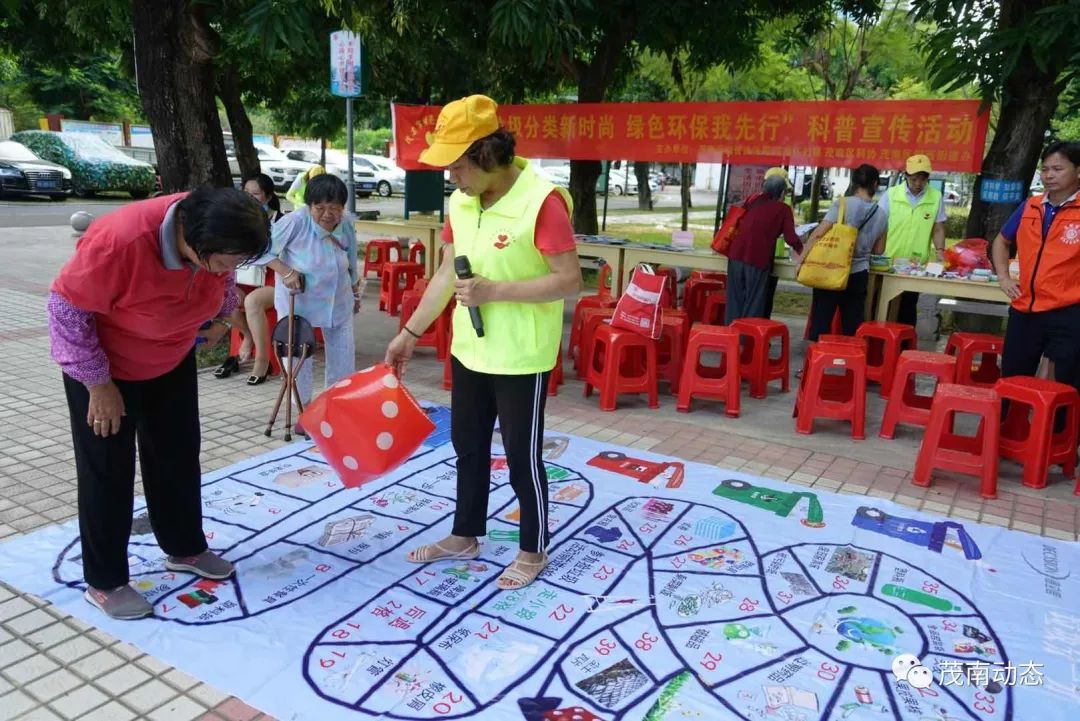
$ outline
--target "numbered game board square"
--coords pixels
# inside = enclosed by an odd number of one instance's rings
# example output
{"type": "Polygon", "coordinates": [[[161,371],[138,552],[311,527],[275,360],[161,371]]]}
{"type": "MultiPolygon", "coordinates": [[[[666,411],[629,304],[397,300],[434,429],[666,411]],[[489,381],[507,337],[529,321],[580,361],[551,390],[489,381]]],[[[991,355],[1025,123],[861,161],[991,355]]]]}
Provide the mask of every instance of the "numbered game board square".
{"type": "Polygon", "coordinates": [[[445,607],[429,599],[394,585],[383,591],[362,607],[328,629],[319,639],[318,643],[395,642],[414,641],[420,638],[426,630],[439,620],[445,611],[445,607]]]}

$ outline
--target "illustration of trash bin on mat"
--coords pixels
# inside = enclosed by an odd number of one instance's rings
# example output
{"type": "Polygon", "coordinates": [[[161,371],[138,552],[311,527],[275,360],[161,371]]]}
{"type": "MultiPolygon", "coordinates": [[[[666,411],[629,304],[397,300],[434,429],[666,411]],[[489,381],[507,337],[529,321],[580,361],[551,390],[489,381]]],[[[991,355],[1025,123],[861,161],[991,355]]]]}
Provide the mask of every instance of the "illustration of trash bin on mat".
{"type": "Polygon", "coordinates": [[[809,503],[806,517],[799,521],[805,526],[812,528],[823,528],[825,524],[823,518],[823,511],[816,495],[808,492],[786,492],[764,487],[758,487],[742,480],[729,479],[723,481],[713,490],[713,494],[731,500],[750,505],[763,510],[770,511],[781,517],[787,517],[805,498],[809,503]]]}

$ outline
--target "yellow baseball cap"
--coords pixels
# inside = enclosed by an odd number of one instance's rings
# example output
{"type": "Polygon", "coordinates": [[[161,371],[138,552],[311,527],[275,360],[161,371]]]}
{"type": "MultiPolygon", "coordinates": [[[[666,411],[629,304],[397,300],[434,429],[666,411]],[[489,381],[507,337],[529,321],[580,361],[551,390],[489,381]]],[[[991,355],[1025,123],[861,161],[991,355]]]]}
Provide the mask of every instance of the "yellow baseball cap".
{"type": "Polygon", "coordinates": [[[909,157],[906,162],[906,173],[910,175],[922,172],[929,174],[932,172],[931,162],[928,156],[922,154],[918,154],[909,157]]]}
{"type": "Polygon", "coordinates": [[[782,177],[787,185],[788,189],[792,189],[792,184],[789,178],[788,173],[783,167],[773,167],[766,171],[764,175],[764,180],[767,180],[773,177],[782,177]]]}
{"type": "Polygon", "coordinates": [[[420,153],[419,161],[428,165],[439,167],[444,167],[459,159],[474,142],[491,134],[498,130],[497,105],[491,98],[483,95],[472,95],[450,103],[443,107],[438,117],[434,132],[426,135],[429,147],[420,153]]]}

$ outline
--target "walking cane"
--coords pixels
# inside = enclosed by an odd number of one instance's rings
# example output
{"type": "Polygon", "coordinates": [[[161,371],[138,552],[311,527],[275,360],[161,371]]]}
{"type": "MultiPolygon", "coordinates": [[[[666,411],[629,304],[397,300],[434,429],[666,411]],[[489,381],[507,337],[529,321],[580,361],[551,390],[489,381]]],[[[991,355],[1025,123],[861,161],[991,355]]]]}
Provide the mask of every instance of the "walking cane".
{"type": "Polygon", "coordinates": [[[282,367],[282,384],[264,434],[270,437],[283,401],[286,401],[284,438],[287,442],[292,440],[292,404],[295,400],[299,413],[303,413],[303,405],[296,383],[296,377],[302,369],[305,362],[313,355],[315,344],[314,330],[306,319],[295,314],[295,297],[297,292],[303,292],[303,276],[299,290],[289,292],[289,308],[287,318],[279,320],[274,329],[272,337],[274,351],[280,358],[284,357],[285,361],[282,367]]]}

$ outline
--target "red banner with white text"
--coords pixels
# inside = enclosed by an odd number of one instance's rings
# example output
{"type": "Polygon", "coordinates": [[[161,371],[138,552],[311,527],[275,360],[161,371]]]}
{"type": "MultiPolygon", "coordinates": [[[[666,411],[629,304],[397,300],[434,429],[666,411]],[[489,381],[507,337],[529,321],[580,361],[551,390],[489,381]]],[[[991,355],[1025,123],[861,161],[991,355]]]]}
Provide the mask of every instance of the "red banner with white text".
{"type": "MultiPolygon", "coordinates": [[[[851,100],[847,101],[793,101],[508,105],[499,107],[500,122],[517,137],[517,154],[525,157],[594,160],[644,160],[668,162],[709,162],[846,167],[869,163],[883,169],[901,168],[908,155],[928,154],[936,171],[979,172],[990,116],[978,113],[978,100],[851,100]]],[[[392,105],[397,164],[406,169],[430,169],[417,160],[435,124],[440,106],[392,105]]]]}

